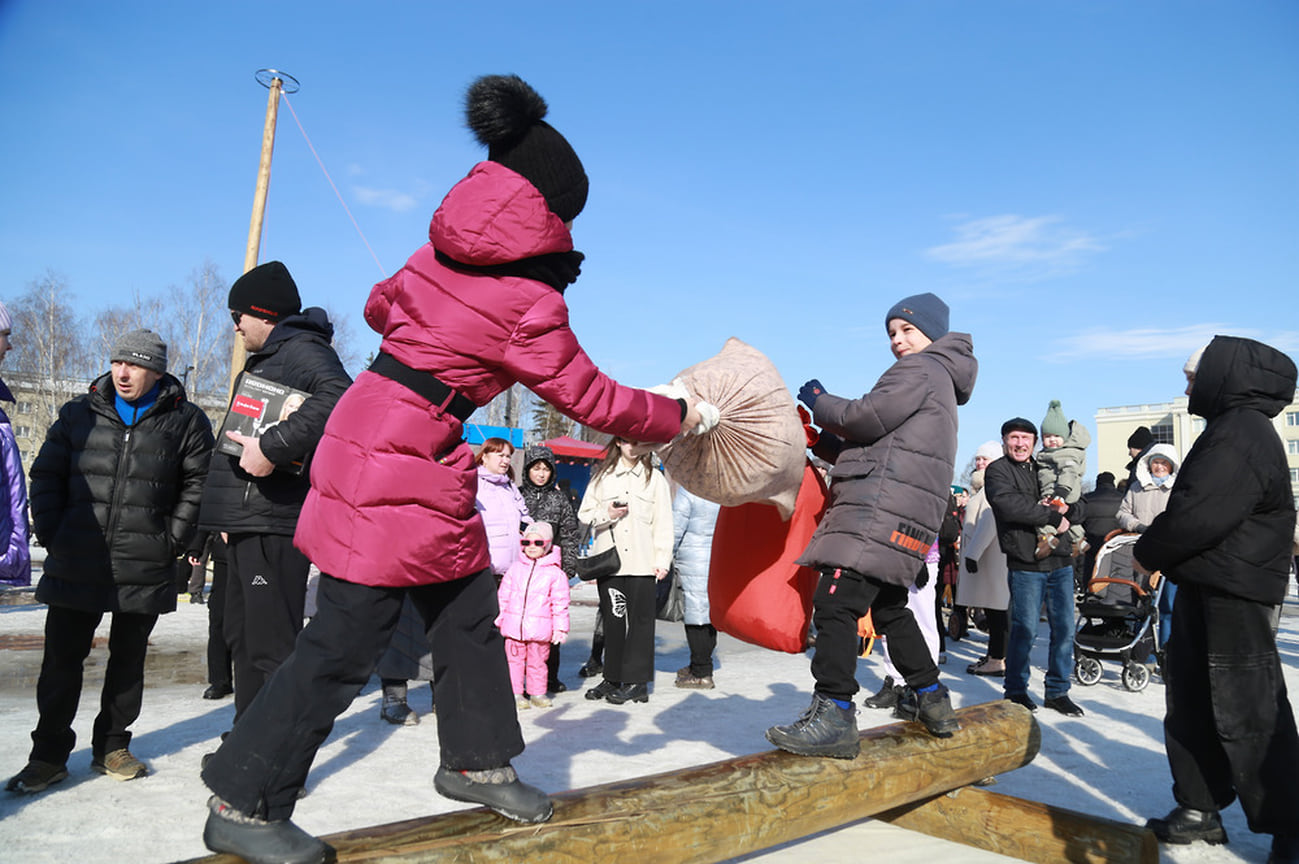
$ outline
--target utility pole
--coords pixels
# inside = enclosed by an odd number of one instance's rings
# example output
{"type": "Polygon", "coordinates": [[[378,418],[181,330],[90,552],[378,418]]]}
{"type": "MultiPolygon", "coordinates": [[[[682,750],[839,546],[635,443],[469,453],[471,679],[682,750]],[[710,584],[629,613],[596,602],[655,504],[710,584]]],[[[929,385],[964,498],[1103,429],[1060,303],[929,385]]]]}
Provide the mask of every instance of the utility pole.
{"type": "MultiPolygon", "coordinates": [[[[300,88],[299,82],[292,76],[275,69],[261,69],[256,72],[255,77],[258,82],[269,90],[259,167],[245,256],[244,274],[257,266],[259,255],[266,201],[268,194],[279,101],[281,93],[289,94],[296,93],[300,88]]],[[[233,394],[234,382],[245,363],[246,353],[242,339],[237,336],[233,341],[229,388],[233,394]]]]}

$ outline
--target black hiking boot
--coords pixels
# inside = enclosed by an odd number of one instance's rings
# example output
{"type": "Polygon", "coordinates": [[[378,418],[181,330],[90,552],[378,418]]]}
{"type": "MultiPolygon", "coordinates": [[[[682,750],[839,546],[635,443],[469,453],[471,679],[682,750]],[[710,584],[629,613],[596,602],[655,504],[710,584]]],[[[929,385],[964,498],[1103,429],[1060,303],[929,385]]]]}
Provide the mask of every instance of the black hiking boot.
{"type": "Polygon", "coordinates": [[[451,770],[440,766],[435,775],[434,784],[439,793],[454,800],[483,805],[512,820],[527,823],[546,822],[553,814],[553,806],[548,796],[540,790],[520,781],[512,767],[507,765],[500,768],[468,771],[451,770]]]}
{"type": "Polygon", "coordinates": [[[876,709],[882,709],[895,708],[906,687],[896,685],[891,676],[886,676],[880,690],[862,702],[865,707],[876,709]]]}
{"type": "Polygon", "coordinates": [[[1214,845],[1227,843],[1228,839],[1218,811],[1203,811],[1179,805],[1163,818],[1153,818],[1147,821],[1146,827],[1152,831],[1160,842],[1175,844],[1188,844],[1198,840],[1214,845]]]}
{"type": "Polygon", "coordinates": [[[939,684],[936,690],[919,693],[908,687],[894,714],[906,720],[921,722],[932,736],[943,738],[949,737],[960,728],[951,705],[949,691],[944,685],[939,684]]]}
{"type": "Polygon", "coordinates": [[[856,708],[841,708],[828,698],[819,693],[814,693],[809,707],[797,721],[790,725],[770,727],[765,734],[766,739],[779,748],[798,755],[853,759],[860,753],[860,740],[855,718],[856,708]]]}
{"type": "Polygon", "coordinates": [[[210,851],[235,854],[254,864],[321,864],[335,859],[334,848],[307,833],[288,820],[264,820],[241,813],[215,795],[209,799],[209,813],[203,835],[204,843],[210,851]]]}

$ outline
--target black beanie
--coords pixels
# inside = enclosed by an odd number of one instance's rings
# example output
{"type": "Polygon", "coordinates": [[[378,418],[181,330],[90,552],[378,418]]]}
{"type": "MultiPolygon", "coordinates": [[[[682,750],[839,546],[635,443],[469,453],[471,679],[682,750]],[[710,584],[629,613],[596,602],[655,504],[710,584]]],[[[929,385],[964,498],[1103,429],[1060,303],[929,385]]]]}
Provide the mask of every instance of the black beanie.
{"type": "Polygon", "coordinates": [[[228,309],[273,322],[277,322],[285,316],[296,314],[301,311],[301,302],[297,287],[285,265],[278,261],[270,261],[248,271],[235,281],[229,292],[228,309]]]}
{"type": "Polygon", "coordinates": [[[1152,431],[1147,427],[1143,426],[1139,426],[1131,435],[1127,441],[1127,448],[1133,449],[1143,450],[1154,442],[1152,431]]]}
{"type": "Polygon", "coordinates": [[[481,77],[471,84],[466,95],[466,114],[468,126],[480,142],[488,147],[488,159],[511,169],[523,176],[541,192],[550,210],[563,222],[570,222],[580,213],[586,202],[589,186],[588,178],[576,153],[564,137],[543,119],[549,108],[540,95],[517,75],[491,75],[481,77]]]}
{"type": "Polygon", "coordinates": [[[1021,431],[1031,433],[1036,439],[1037,435],[1037,430],[1034,424],[1030,421],[1021,417],[1015,417],[1002,424],[1001,429],[1001,437],[1004,439],[1006,435],[1013,431],[1021,431]]]}

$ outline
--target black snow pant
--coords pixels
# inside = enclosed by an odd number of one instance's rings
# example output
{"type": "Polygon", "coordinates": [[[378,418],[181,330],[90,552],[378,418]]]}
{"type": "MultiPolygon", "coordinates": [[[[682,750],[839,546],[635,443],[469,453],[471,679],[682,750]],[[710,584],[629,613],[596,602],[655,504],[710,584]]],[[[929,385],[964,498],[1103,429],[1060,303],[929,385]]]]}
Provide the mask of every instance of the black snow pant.
{"type": "Polygon", "coordinates": [[[1260,834],[1292,833],[1299,824],[1299,740],[1283,677],[1271,621],[1272,607],[1195,584],[1180,584],[1166,656],[1166,712],[1164,727],[1175,800],[1181,805],[1204,811],[1221,810],[1238,796],[1252,831],[1260,834]]]}
{"type": "Polygon", "coordinates": [[[598,585],[601,617],[604,623],[604,679],[621,684],[649,682],[653,680],[656,597],[656,581],[653,576],[620,575],[598,579],[598,585]]]}
{"type": "Polygon", "coordinates": [[[390,642],[407,593],[425,621],[434,665],[434,694],[442,766],[452,770],[480,770],[504,766],[525,749],[515,707],[503,640],[494,622],[498,613],[496,582],[489,568],[463,579],[409,588],[370,587],[321,575],[316,614],[304,628],[291,655],[280,665],[201,773],[210,790],[241,812],[276,821],[290,817],[318,750],[339,716],[367,683],[390,642]]]}
{"type": "Polygon", "coordinates": [[[823,570],[814,599],[813,620],[817,635],[811,670],[816,682],[815,690],[828,698],[850,701],[860,688],[855,677],[858,655],[858,621],[870,609],[876,631],[887,638],[890,658],[911,688],[920,689],[938,682],[939,672],[914,616],[906,606],[908,591],[906,586],[884,583],[850,570],[823,570]]]}
{"type": "MultiPolygon", "coordinates": [[[[210,685],[229,687],[233,687],[232,656],[225,632],[225,607],[229,575],[225,558],[213,555],[212,560],[212,582],[208,605],[209,622],[206,655],[207,659],[208,681],[210,685]]],[[[219,537],[214,539],[214,543],[221,543],[219,537]]]]}

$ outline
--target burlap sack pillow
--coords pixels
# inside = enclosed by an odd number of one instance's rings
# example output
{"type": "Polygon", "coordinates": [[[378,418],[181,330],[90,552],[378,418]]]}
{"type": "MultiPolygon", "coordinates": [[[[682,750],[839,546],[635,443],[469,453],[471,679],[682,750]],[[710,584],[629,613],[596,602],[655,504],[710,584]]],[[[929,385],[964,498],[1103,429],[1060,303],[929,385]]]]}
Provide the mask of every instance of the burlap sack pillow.
{"type": "Polygon", "coordinates": [[[729,338],[720,354],[686,369],[677,376],[691,393],[719,408],[719,425],[704,434],[682,438],[660,452],[660,457],[673,479],[699,496],[727,507],[762,501],[777,506],[782,520],[790,519],[804,472],[806,440],[793,399],[776,369],[763,353],[735,338],[729,338]]]}

